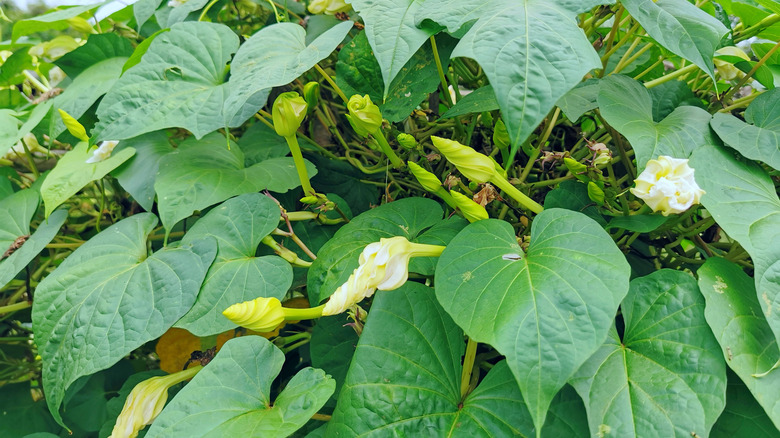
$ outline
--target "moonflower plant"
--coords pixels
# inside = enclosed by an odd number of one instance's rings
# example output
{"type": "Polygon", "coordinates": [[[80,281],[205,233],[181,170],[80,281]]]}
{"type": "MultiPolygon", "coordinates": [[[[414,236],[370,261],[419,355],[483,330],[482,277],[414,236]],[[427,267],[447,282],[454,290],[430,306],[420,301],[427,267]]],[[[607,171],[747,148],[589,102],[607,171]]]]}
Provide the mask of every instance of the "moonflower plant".
{"type": "Polygon", "coordinates": [[[109,158],[112,152],[118,143],[118,141],[103,141],[96,150],[93,151],[93,155],[88,159],[87,158],[86,163],[96,163],[101,162],[109,158]]]}
{"type": "Polygon", "coordinates": [[[640,198],[654,211],[661,212],[664,216],[684,212],[693,205],[699,203],[701,196],[706,193],[697,184],[694,178],[694,169],[688,166],[688,159],[680,159],[667,156],[659,156],[657,160],[649,160],[646,167],[635,181],[636,187],[630,189],[631,193],[640,198]]]}
{"type": "Polygon", "coordinates": [[[312,308],[291,308],[283,307],[280,301],[274,297],[260,297],[253,300],[235,304],[223,311],[223,315],[235,324],[254,331],[262,333],[273,332],[284,320],[297,320],[319,318],[322,314],[323,306],[312,308]]]}
{"type": "Polygon", "coordinates": [[[144,426],[152,423],[162,410],[167,400],[169,388],[192,377],[203,368],[200,364],[182,371],[165,376],[152,377],[137,384],[129,394],[109,438],[135,438],[144,426]]]}

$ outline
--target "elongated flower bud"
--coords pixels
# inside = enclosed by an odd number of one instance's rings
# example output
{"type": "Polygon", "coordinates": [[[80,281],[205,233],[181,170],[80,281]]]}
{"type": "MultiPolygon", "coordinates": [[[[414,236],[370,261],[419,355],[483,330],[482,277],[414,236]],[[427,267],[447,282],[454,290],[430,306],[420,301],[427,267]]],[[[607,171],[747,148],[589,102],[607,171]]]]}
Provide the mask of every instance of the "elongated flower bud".
{"type": "Polygon", "coordinates": [[[442,188],[442,183],[436,175],[426,170],[414,162],[409,161],[408,164],[410,171],[426,191],[435,192],[442,188]]]}
{"type": "Polygon", "coordinates": [[[378,131],[382,124],[382,116],[378,106],[373,103],[368,95],[363,96],[353,95],[349,100],[348,105],[349,113],[346,117],[353,128],[358,135],[365,137],[378,131]]]}
{"type": "Polygon", "coordinates": [[[430,137],[434,145],[446,158],[449,162],[456,166],[459,171],[469,179],[478,183],[484,183],[490,181],[496,173],[494,161],[485,155],[477,152],[471,147],[460,144],[459,142],[434,136],[430,137]]]}
{"type": "Polygon", "coordinates": [[[313,110],[317,106],[319,102],[320,94],[320,83],[311,81],[305,84],[304,87],[304,98],[308,106],[309,111],[313,110]]]}
{"type": "Polygon", "coordinates": [[[152,423],[162,410],[167,400],[168,390],[172,386],[191,378],[204,367],[197,365],[186,370],[171,374],[167,376],[160,376],[147,379],[136,385],[126,399],[123,409],[119,415],[109,438],[135,438],[144,426],[152,423]]]}
{"type": "Polygon", "coordinates": [[[298,129],[306,116],[307,104],[305,100],[296,92],[286,92],[279,95],[274,102],[272,109],[272,115],[274,127],[277,134],[283,137],[295,136],[298,129]]]}
{"type": "Polygon", "coordinates": [[[449,191],[457,207],[468,221],[472,223],[481,220],[489,218],[487,211],[480,205],[467,196],[455,191],[449,191]]]}
{"type": "Polygon", "coordinates": [[[89,137],[86,133],[84,126],[79,123],[76,119],[62,109],[58,109],[60,115],[63,121],[65,126],[71,135],[82,141],[89,142],[89,137]]]}
{"type": "Polygon", "coordinates": [[[280,301],[276,298],[267,298],[261,297],[254,300],[244,302],[232,305],[223,311],[223,315],[233,322],[238,325],[261,333],[270,332],[277,328],[284,320],[284,312],[280,301]]]}

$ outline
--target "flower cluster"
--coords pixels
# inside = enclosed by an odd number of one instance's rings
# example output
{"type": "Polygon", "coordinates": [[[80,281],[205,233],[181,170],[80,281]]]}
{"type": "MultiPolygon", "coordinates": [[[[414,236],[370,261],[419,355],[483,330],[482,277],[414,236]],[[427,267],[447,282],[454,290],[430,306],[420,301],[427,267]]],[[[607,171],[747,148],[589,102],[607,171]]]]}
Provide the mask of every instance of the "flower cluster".
{"type": "Polygon", "coordinates": [[[695,204],[699,204],[701,196],[705,193],[697,184],[694,178],[694,169],[688,166],[688,160],[674,158],[667,156],[661,156],[656,160],[648,161],[646,168],[635,181],[636,187],[629,190],[636,196],[644,200],[646,204],[656,212],[660,211],[665,216],[675,213],[682,213],[695,204]]]}

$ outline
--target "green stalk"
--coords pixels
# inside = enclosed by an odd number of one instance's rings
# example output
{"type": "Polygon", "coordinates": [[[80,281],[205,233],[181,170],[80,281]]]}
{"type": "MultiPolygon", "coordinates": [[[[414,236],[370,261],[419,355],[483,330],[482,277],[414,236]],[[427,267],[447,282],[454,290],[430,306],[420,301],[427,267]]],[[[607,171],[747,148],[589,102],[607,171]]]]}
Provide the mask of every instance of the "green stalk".
{"type": "Polygon", "coordinates": [[[298,141],[295,135],[287,136],[285,138],[293,156],[294,162],[305,196],[313,195],[316,193],[310,183],[309,177],[298,141]]]}
{"type": "Polygon", "coordinates": [[[440,57],[438,51],[434,36],[430,36],[430,40],[437,70],[442,87],[442,91],[448,104],[448,107],[452,107],[454,104],[449,93],[449,87],[446,78],[444,74],[443,68],[440,57]]]}
{"type": "Polygon", "coordinates": [[[523,207],[537,214],[543,210],[542,206],[520,191],[505,179],[496,177],[496,178],[491,179],[491,182],[505,192],[523,207]]]}
{"type": "Polygon", "coordinates": [[[726,101],[738,90],[747,83],[747,80],[752,77],[761,66],[765,64],[768,59],[780,48],[780,42],[778,42],[753,66],[750,71],[741,78],[737,85],[731,88],[723,98],[722,101],[726,101]]]}
{"type": "Polygon", "coordinates": [[[652,88],[667,82],[678,77],[682,76],[694,71],[698,68],[695,64],[692,64],[681,68],[673,72],[651,81],[643,83],[646,88],[652,88]]]}
{"type": "Polygon", "coordinates": [[[461,378],[461,403],[465,399],[469,392],[471,377],[476,356],[477,342],[470,338],[469,337],[463,361],[463,366],[461,378]]]}
{"type": "Polygon", "coordinates": [[[323,77],[330,85],[344,102],[346,105],[349,101],[344,93],[327,73],[317,64],[315,64],[315,68],[323,77]]]}
{"type": "Polygon", "coordinates": [[[6,306],[0,306],[0,314],[4,314],[26,309],[32,306],[32,303],[28,301],[24,301],[6,306]]]}
{"type": "Polygon", "coordinates": [[[390,146],[380,128],[376,132],[372,133],[373,138],[377,141],[383,153],[388,157],[392,164],[394,168],[399,169],[403,167],[404,165],[403,161],[397,156],[390,146]]]}
{"type": "Polygon", "coordinates": [[[291,308],[283,307],[284,316],[285,320],[302,320],[315,319],[321,317],[325,304],[312,308],[299,309],[301,308],[291,308]]]}

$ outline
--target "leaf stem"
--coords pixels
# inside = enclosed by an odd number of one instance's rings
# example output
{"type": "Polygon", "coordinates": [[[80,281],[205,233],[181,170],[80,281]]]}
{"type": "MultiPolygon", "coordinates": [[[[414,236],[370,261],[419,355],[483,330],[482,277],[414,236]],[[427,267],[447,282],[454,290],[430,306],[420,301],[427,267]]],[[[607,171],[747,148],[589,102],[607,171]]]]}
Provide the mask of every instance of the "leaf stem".
{"type": "Polygon", "coordinates": [[[348,99],[344,93],[327,72],[326,72],[317,64],[313,65],[316,69],[331,86],[336,92],[339,96],[344,102],[346,104],[348,103],[348,99]]]}
{"type": "Polygon", "coordinates": [[[646,88],[652,88],[662,84],[676,78],[687,74],[694,71],[699,67],[694,64],[691,64],[666,75],[660,77],[654,80],[644,83],[646,88]]]}
{"type": "Polygon", "coordinates": [[[28,301],[24,301],[6,306],[0,306],[0,314],[4,314],[26,309],[31,307],[32,303],[28,301]]]}
{"type": "Polygon", "coordinates": [[[311,185],[308,174],[302,154],[296,135],[284,136],[291,151],[295,166],[304,192],[304,196],[309,196],[316,193],[311,185]]]}
{"type": "Polygon", "coordinates": [[[433,35],[429,38],[432,48],[432,50],[440,81],[442,87],[442,91],[448,104],[448,107],[452,107],[454,103],[449,93],[449,87],[444,73],[443,68],[435,39],[433,35]]]}
{"type": "Polygon", "coordinates": [[[469,336],[463,362],[463,367],[461,377],[461,402],[462,404],[469,392],[471,377],[476,356],[476,352],[478,344],[469,336]]]}
{"type": "Polygon", "coordinates": [[[404,165],[403,161],[397,156],[390,146],[388,142],[380,128],[376,132],[372,133],[373,138],[377,141],[383,153],[388,157],[392,164],[394,168],[399,169],[403,167],[404,165]]]}
{"type": "Polygon", "coordinates": [[[212,6],[218,2],[220,0],[211,0],[204,8],[199,16],[198,20],[196,21],[203,21],[203,20],[208,12],[212,6]]]}
{"type": "Polygon", "coordinates": [[[518,178],[521,183],[528,177],[535,162],[544,147],[546,142],[550,135],[552,130],[556,123],[561,111],[557,106],[545,129],[542,136],[539,140],[538,146],[534,150],[530,157],[519,178],[518,178]]]}

